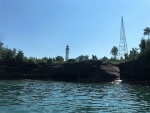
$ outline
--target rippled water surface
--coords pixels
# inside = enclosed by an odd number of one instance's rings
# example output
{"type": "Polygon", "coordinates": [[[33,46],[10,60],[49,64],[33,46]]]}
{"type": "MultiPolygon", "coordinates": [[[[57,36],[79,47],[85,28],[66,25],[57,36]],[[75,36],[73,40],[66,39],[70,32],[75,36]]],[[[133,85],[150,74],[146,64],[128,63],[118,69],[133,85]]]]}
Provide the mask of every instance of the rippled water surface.
{"type": "Polygon", "coordinates": [[[109,83],[101,84],[90,84],[59,82],[49,81],[27,80],[11,80],[7,81],[0,81],[0,113],[89,113],[108,113],[137,113],[142,112],[140,113],[150,112],[150,87],[146,86],[135,85],[123,84],[113,84],[109,83]]]}

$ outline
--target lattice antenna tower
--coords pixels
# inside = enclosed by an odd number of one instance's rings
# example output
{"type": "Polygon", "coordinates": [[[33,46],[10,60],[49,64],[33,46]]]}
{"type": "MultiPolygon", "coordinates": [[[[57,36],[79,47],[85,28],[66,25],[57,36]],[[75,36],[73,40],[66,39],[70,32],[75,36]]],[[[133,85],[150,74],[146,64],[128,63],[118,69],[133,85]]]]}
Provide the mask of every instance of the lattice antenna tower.
{"type": "Polygon", "coordinates": [[[123,19],[123,15],[121,19],[121,24],[120,37],[119,50],[119,55],[121,56],[125,56],[123,55],[128,54],[128,51],[126,39],[125,31],[123,19]]]}

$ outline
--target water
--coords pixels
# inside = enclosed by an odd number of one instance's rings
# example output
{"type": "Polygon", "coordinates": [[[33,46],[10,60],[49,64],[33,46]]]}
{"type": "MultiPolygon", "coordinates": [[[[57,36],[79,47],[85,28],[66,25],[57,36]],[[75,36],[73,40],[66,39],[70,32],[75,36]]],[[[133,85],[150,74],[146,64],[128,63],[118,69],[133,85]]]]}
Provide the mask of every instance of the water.
{"type": "Polygon", "coordinates": [[[0,81],[0,113],[108,113],[141,113],[146,113],[150,112],[150,87],[146,86],[135,85],[125,84],[114,84],[108,83],[100,84],[90,84],[59,82],[50,81],[28,80],[16,80],[6,81],[2,80],[4,81],[0,81]]]}

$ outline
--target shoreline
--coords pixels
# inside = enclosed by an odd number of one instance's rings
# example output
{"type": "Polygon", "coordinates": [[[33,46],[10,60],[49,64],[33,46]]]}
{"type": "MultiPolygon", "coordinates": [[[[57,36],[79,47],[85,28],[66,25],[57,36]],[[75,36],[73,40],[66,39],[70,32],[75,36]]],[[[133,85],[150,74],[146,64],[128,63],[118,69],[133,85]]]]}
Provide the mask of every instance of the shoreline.
{"type": "Polygon", "coordinates": [[[0,64],[0,80],[18,80],[23,79],[40,80],[44,80],[63,81],[69,82],[94,83],[98,83],[111,82],[116,78],[120,78],[122,81],[123,79],[122,83],[149,85],[150,87],[150,77],[149,72],[150,74],[150,69],[149,63],[142,63],[137,61],[131,62],[122,63],[118,65],[106,64],[105,64],[100,61],[84,61],[86,62],[70,63],[56,64],[51,65],[43,64],[42,65],[34,64],[23,63],[17,64],[16,63],[8,64],[6,63],[0,64]]]}

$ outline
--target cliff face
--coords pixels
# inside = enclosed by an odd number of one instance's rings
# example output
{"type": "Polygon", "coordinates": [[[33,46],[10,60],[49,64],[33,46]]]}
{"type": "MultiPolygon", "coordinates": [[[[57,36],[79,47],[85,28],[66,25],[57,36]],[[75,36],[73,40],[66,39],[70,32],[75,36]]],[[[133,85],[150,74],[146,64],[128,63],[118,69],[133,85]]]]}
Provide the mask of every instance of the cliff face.
{"type": "Polygon", "coordinates": [[[86,62],[72,63],[74,64],[68,63],[67,63],[63,65],[62,65],[56,69],[55,70],[54,72],[49,75],[52,79],[57,80],[69,81],[82,82],[110,82],[114,80],[115,79],[120,77],[120,73],[119,68],[114,66],[108,65],[103,65],[102,62],[98,61],[84,61],[86,62]]]}
{"type": "Polygon", "coordinates": [[[147,80],[145,81],[150,81],[150,61],[146,60],[139,60],[141,59],[138,60],[129,62],[120,64],[119,66],[120,70],[121,78],[128,81],[143,81],[147,80]]]}
{"type": "Polygon", "coordinates": [[[105,65],[100,61],[84,61],[86,62],[72,63],[66,63],[59,65],[51,65],[49,66],[45,64],[46,65],[39,65],[25,64],[17,65],[19,64],[4,65],[0,65],[0,79],[49,79],[63,81],[83,82],[110,82],[114,80],[115,79],[120,77],[120,72],[118,67],[110,65],[105,65]]]}
{"type": "Polygon", "coordinates": [[[43,72],[46,72],[44,68],[40,68],[38,65],[34,64],[20,63],[22,64],[12,63],[0,63],[0,79],[8,79],[6,80],[13,79],[44,79],[48,78],[44,75],[46,75],[46,73],[43,72]]]}

